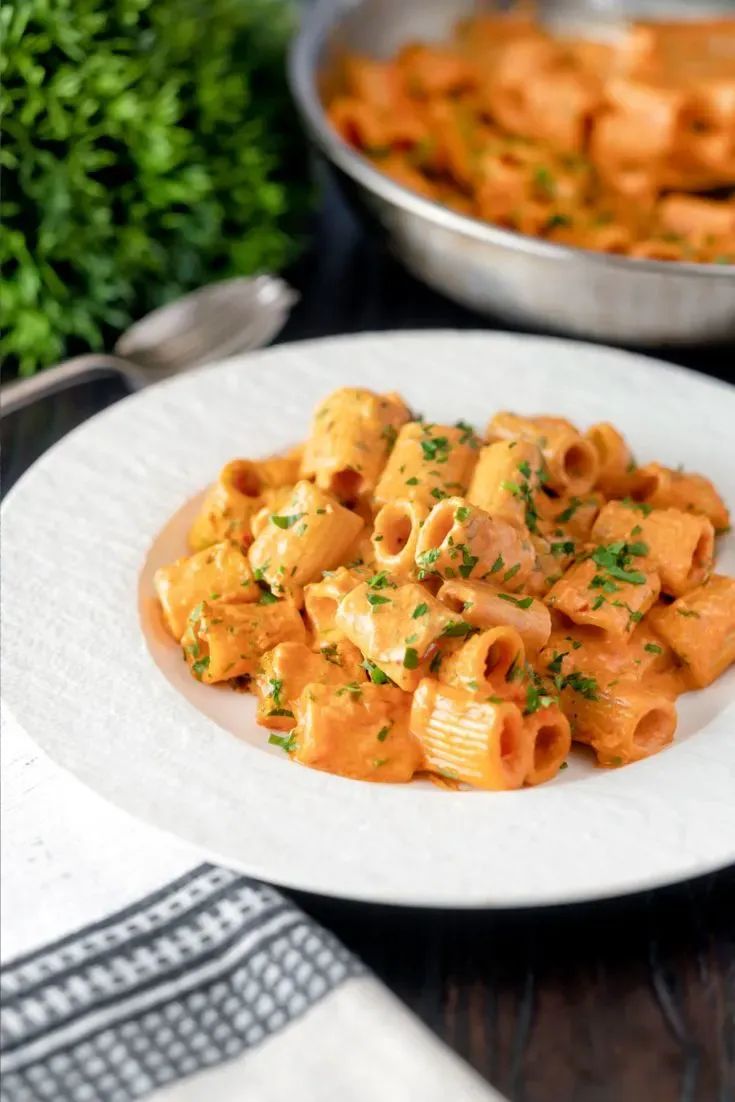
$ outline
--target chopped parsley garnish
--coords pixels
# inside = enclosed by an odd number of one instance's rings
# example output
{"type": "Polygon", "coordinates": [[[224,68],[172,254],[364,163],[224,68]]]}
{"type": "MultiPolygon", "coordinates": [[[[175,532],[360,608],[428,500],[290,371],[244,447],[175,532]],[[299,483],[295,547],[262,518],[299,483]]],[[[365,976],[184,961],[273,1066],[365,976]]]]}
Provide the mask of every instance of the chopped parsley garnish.
{"type": "Polygon", "coordinates": [[[648,546],[641,541],[630,543],[619,540],[606,545],[599,546],[591,553],[591,558],[594,563],[606,572],[607,577],[599,581],[601,575],[596,575],[590,584],[590,588],[603,588],[610,593],[614,591],[612,578],[629,584],[638,585],[644,584],[647,576],[641,571],[630,569],[630,564],[633,558],[645,556],[648,552],[648,546]]]}
{"type": "Polygon", "coordinates": [[[367,593],[367,601],[373,608],[384,605],[391,602],[391,598],[385,597],[375,593],[367,593]]]}
{"type": "Polygon", "coordinates": [[[545,166],[538,166],[534,173],[533,182],[536,189],[542,197],[548,199],[553,198],[556,194],[556,181],[551,171],[545,166]]]}
{"type": "Polygon", "coordinates": [[[531,682],[526,686],[526,698],[524,712],[525,715],[530,715],[542,708],[550,707],[555,702],[553,697],[544,692],[535,683],[531,682]]]}
{"type": "Polygon", "coordinates": [[[458,567],[460,575],[467,580],[479,560],[477,556],[471,555],[469,550],[465,544],[461,544],[462,564],[458,567]]]}
{"type": "Polygon", "coordinates": [[[439,670],[444,656],[441,651],[437,651],[432,658],[429,668],[429,672],[433,674],[437,673],[439,670]]]}
{"type": "Polygon", "coordinates": [[[588,588],[593,589],[601,589],[605,592],[610,593],[619,591],[621,587],[609,578],[599,574],[595,574],[589,584],[588,588]]]}
{"type": "Polygon", "coordinates": [[[422,602],[416,606],[413,611],[412,616],[413,619],[417,619],[429,613],[428,603],[422,602]]]}
{"type": "Polygon", "coordinates": [[[336,691],[336,695],[341,696],[347,693],[355,699],[359,699],[362,694],[362,687],[357,681],[353,681],[346,684],[336,691]]]}
{"type": "Polygon", "coordinates": [[[276,708],[272,709],[267,713],[269,717],[285,717],[294,718],[294,714],[291,710],[281,707],[276,708]]]}
{"type": "Polygon", "coordinates": [[[512,683],[511,682],[522,679],[524,674],[523,666],[518,663],[518,656],[516,656],[508,669],[505,678],[506,682],[512,683]]]}
{"type": "Polygon", "coordinates": [[[561,674],[563,659],[571,652],[558,652],[554,650],[552,661],[547,664],[547,669],[551,674],[556,675],[561,674]]]}
{"type": "Polygon", "coordinates": [[[455,512],[455,519],[458,523],[462,523],[467,520],[470,514],[470,509],[466,506],[459,506],[455,512]]]}
{"type": "Polygon", "coordinates": [[[472,679],[467,682],[467,687],[472,691],[478,691],[479,687],[476,680],[472,679]]]}
{"type": "Polygon", "coordinates": [[[621,500],[621,503],[630,509],[640,511],[644,517],[648,517],[653,510],[652,506],[642,502],[635,502],[631,497],[626,497],[621,500]]]}
{"type": "Polygon", "coordinates": [[[554,519],[562,523],[568,523],[572,518],[580,507],[584,504],[582,500],[576,497],[572,497],[567,508],[557,515],[554,519]]]}
{"type": "Polygon", "coordinates": [[[377,735],[377,740],[383,743],[388,736],[390,730],[389,726],[383,726],[377,735]]]}
{"type": "Polygon", "coordinates": [[[380,437],[386,441],[386,452],[389,454],[392,450],[395,444],[397,436],[397,429],[392,425],[388,424],[383,427],[380,437]]]}
{"type": "Polygon", "coordinates": [[[295,735],[292,731],[289,735],[285,736],[278,735],[274,733],[270,734],[268,740],[269,744],[278,746],[286,752],[291,753],[297,746],[295,735]]]}
{"type": "Polygon", "coordinates": [[[192,663],[192,671],[197,678],[201,679],[202,675],[208,668],[210,664],[210,656],[205,656],[192,663]]]}
{"type": "Polygon", "coordinates": [[[547,219],[544,228],[545,231],[550,231],[558,227],[563,227],[571,225],[571,218],[565,214],[555,213],[547,219]]]}
{"type": "Polygon", "coordinates": [[[642,620],[643,616],[643,612],[634,610],[625,602],[621,602],[620,600],[616,600],[612,602],[613,607],[624,608],[628,611],[628,621],[626,626],[626,630],[631,630],[634,624],[636,624],[642,620]]]}
{"type": "Polygon", "coordinates": [[[437,501],[441,501],[448,496],[445,491],[438,487],[434,487],[431,491],[431,496],[435,498],[437,501]]]}
{"type": "MultiPolygon", "coordinates": [[[[525,522],[530,532],[536,533],[538,529],[538,513],[528,476],[522,482],[510,481],[502,481],[501,487],[523,503],[525,511],[525,522]]],[[[530,474],[530,466],[524,461],[517,466],[520,473],[524,474],[527,469],[530,474]]]]}
{"type": "Polygon", "coordinates": [[[694,610],[679,608],[676,609],[677,614],[683,617],[688,618],[700,618],[700,614],[694,610]]]}
{"type": "Polygon", "coordinates": [[[477,630],[471,625],[464,621],[449,621],[442,630],[440,634],[444,637],[463,637],[477,630]]]}
{"type": "Polygon", "coordinates": [[[644,650],[650,653],[659,655],[663,653],[663,648],[657,644],[653,643],[646,643],[644,646],[644,650]]]}
{"type": "Polygon", "coordinates": [[[499,592],[498,597],[508,602],[513,604],[520,609],[525,610],[531,606],[533,602],[533,598],[530,596],[519,598],[509,594],[499,592]]]}
{"type": "Polygon", "coordinates": [[[591,611],[596,611],[600,609],[605,602],[605,598],[601,593],[594,601],[591,606],[591,611]]]}
{"type": "Polygon", "coordinates": [[[527,460],[523,460],[522,462],[518,464],[518,469],[523,476],[528,480],[531,476],[531,468],[529,463],[527,460]]]}
{"type": "Polygon", "coordinates": [[[570,540],[555,542],[550,543],[550,552],[555,557],[574,554],[575,550],[575,546],[574,542],[570,540]]]}
{"type": "Polygon", "coordinates": [[[511,580],[519,571],[521,567],[520,561],[511,567],[504,573],[503,578],[503,582],[507,582],[511,580]]]}
{"type": "Polygon", "coordinates": [[[266,605],[270,604],[277,603],[278,599],[273,593],[265,589],[261,594],[257,604],[266,605]]]}
{"type": "Polygon", "coordinates": [[[333,643],[321,645],[321,653],[325,660],[334,665],[341,666],[342,664],[338,652],[337,645],[333,643]]]}
{"type": "Polygon", "coordinates": [[[406,480],[405,484],[411,486],[415,486],[419,484],[419,480],[416,476],[412,476],[412,477],[406,480]]]}
{"type": "Polygon", "coordinates": [[[370,660],[366,658],[361,664],[366,671],[372,683],[379,685],[390,683],[390,679],[387,674],[370,660]]]}
{"type": "Polygon", "coordinates": [[[199,602],[190,612],[188,616],[188,622],[193,625],[197,625],[203,614],[203,602],[199,602]]]}
{"type": "Polygon", "coordinates": [[[271,515],[270,520],[278,528],[285,530],[289,529],[295,525],[305,514],[303,512],[289,515],[271,515]]]}
{"type": "Polygon", "coordinates": [[[416,557],[416,561],[419,568],[419,580],[423,579],[427,573],[432,573],[432,568],[440,556],[440,548],[436,547],[428,550],[420,554],[416,557]]]}
{"type": "Polygon", "coordinates": [[[473,427],[464,421],[461,420],[456,423],[456,427],[460,429],[462,434],[459,440],[459,444],[469,444],[472,448],[477,448],[478,444],[473,427]]]}
{"type": "Polygon", "coordinates": [[[416,669],[419,663],[419,658],[418,653],[414,647],[407,647],[404,654],[403,665],[406,669],[411,670],[416,669]]]}
{"type": "Polygon", "coordinates": [[[586,676],[581,672],[576,670],[571,673],[561,678],[555,678],[555,685],[560,692],[565,688],[570,688],[585,698],[591,701],[597,700],[598,685],[596,679],[591,676],[586,676]]]}
{"type": "Polygon", "coordinates": [[[450,448],[450,444],[447,436],[440,436],[438,437],[426,439],[421,441],[421,446],[424,458],[428,461],[439,463],[447,462],[450,448]]]}
{"type": "Polygon", "coordinates": [[[268,683],[271,690],[268,695],[273,699],[273,702],[276,707],[280,707],[282,703],[281,693],[283,688],[283,679],[271,678],[268,683]]]}
{"type": "Polygon", "coordinates": [[[392,588],[396,588],[396,584],[390,580],[385,569],[375,574],[367,580],[367,585],[371,588],[376,589],[380,589],[388,587],[392,588]]]}
{"type": "Polygon", "coordinates": [[[491,575],[496,573],[502,569],[504,565],[504,560],[502,554],[498,554],[497,558],[492,565],[488,573],[491,575]]]}

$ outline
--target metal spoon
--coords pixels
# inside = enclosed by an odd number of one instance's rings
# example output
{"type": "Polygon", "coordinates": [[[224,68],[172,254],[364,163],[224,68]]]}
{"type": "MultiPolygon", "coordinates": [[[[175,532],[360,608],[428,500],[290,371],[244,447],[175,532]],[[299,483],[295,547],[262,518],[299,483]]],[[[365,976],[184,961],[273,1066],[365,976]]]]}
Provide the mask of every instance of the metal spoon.
{"type": "Polygon", "coordinates": [[[135,390],[167,377],[240,352],[249,351],[267,345],[281,329],[299,295],[279,277],[260,275],[225,280],[204,287],[153,311],[132,325],[116,342],[113,355],[92,353],[74,357],[29,378],[11,382],[0,387],[0,416],[5,416],[37,400],[80,382],[103,375],[118,374],[135,390]]]}

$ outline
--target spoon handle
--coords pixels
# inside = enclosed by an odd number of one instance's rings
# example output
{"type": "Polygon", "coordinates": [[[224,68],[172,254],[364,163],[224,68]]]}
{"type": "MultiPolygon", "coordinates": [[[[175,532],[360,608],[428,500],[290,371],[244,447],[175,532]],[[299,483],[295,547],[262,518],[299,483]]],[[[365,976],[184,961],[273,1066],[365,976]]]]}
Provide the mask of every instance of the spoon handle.
{"type": "Polygon", "coordinates": [[[49,396],[78,383],[102,376],[113,374],[118,374],[131,385],[136,386],[136,366],[121,357],[107,354],[86,354],[71,358],[34,376],[4,384],[0,389],[0,419],[25,407],[40,398],[49,396]]]}

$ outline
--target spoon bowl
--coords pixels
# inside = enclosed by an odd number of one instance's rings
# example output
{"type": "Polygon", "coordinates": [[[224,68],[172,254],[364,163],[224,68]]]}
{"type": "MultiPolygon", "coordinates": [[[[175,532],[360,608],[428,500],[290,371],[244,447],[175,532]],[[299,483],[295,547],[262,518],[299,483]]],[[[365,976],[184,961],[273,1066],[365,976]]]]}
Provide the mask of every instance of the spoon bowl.
{"type": "Polygon", "coordinates": [[[205,286],[153,311],[134,323],[116,342],[113,355],[92,353],[72,358],[29,378],[11,382],[0,388],[0,416],[5,416],[41,398],[100,375],[118,374],[134,390],[187,370],[220,360],[232,355],[260,348],[271,342],[281,329],[299,295],[280,277],[263,274],[252,277],[237,277],[205,286]]]}

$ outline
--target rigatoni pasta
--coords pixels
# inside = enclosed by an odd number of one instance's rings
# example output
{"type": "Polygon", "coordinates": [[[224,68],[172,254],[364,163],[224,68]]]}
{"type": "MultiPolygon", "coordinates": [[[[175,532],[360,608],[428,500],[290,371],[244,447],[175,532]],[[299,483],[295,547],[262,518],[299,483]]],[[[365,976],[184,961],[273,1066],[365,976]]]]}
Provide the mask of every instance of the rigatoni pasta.
{"type": "MultiPolygon", "coordinates": [[[[269,742],[303,765],[361,780],[403,783],[424,775],[443,785],[505,790],[547,783],[564,768],[572,742],[584,744],[606,768],[637,761],[666,747],[675,736],[677,695],[710,684],[735,662],[735,579],[713,573],[716,537],[730,523],[726,506],[707,477],[652,463],[637,467],[628,443],[615,426],[603,421],[583,430],[565,418],[500,412],[490,419],[485,439],[466,423],[439,424],[413,419],[400,396],[344,387],[319,404],[306,446],[265,460],[238,459],[227,465],[207,495],[190,537],[195,552],[157,570],[154,583],[164,625],[180,646],[192,676],[203,683],[254,691],[258,722],[270,732],[269,742]]],[[[417,54],[412,64],[428,88],[438,77],[417,54]]],[[[461,79],[461,71],[447,62],[447,88],[461,79]]]]}
{"type": "Polygon", "coordinates": [[[461,21],[448,43],[408,44],[387,61],[348,55],[331,82],[326,111],[336,132],[383,172],[407,188],[470,216],[555,243],[645,259],[735,264],[735,107],[732,95],[735,18],[632,23],[605,41],[558,33],[530,19],[523,3],[461,21]]]}
{"type": "Polygon", "coordinates": [[[465,493],[477,458],[478,441],[472,429],[465,425],[451,426],[422,422],[406,423],[398,433],[393,449],[375,490],[375,503],[380,506],[397,499],[407,499],[419,502],[430,508],[437,502],[448,496],[465,493]]]}
{"type": "Polygon", "coordinates": [[[396,395],[377,395],[368,390],[344,388],[331,394],[315,411],[311,433],[303,454],[300,471],[305,478],[313,478],[318,487],[335,495],[339,500],[353,501],[362,494],[373,491],[395,441],[398,429],[410,416],[408,409],[396,395]]]}

